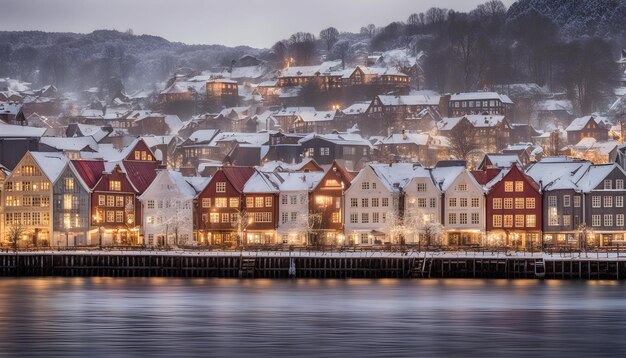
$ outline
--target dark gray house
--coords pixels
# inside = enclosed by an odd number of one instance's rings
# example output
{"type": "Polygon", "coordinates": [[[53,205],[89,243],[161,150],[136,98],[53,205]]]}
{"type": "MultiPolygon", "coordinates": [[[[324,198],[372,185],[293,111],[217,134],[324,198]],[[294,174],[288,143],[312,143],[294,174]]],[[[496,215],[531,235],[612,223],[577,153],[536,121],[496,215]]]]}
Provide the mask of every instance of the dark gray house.
{"type": "Polygon", "coordinates": [[[329,165],[336,161],[342,164],[348,171],[358,171],[370,160],[373,153],[373,146],[369,141],[357,134],[337,133],[331,134],[310,134],[300,140],[304,157],[311,158],[321,165],[329,165]]]}
{"type": "Polygon", "coordinates": [[[53,185],[53,246],[78,246],[89,245],[88,234],[90,227],[90,190],[76,170],[70,161],[65,167],[55,183],[53,185]]]}

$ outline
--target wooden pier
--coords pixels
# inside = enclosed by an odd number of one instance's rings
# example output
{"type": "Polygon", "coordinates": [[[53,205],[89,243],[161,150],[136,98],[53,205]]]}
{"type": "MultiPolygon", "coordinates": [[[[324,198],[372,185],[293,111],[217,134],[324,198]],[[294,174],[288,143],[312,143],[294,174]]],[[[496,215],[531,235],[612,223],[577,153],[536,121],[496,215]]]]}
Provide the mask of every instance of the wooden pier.
{"type": "Polygon", "coordinates": [[[541,278],[536,269],[541,268],[547,279],[626,279],[626,261],[618,259],[526,258],[483,258],[409,257],[307,257],[269,256],[219,255],[180,255],[163,253],[155,254],[119,254],[43,253],[11,254],[0,254],[0,276],[8,277],[23,276],[45,276],[86,277],[90,276],[125,277],[193,277],[250,278],[404,278],[486,278],[525,279],[541,278]]]}

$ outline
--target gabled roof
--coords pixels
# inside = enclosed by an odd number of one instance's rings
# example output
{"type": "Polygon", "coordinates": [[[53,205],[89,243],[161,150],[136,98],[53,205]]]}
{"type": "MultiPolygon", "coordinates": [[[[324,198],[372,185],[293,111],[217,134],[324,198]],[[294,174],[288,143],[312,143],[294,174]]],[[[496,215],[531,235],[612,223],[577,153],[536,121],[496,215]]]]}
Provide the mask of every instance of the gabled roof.
{"type": "Polygon", "coordinates": [[[463,93],[456,93],[452,94],[450,100],[452,101],[475,100],[500,100],[502,103],[513,104],[513,102],[508,96],[503,94],[499,94],[495,92],[467,92],[463,93]]]}
{"type": "Polygon", "coordinates": [[[130,181],[140,194],[144,192],[149,186],[156,177],[158,164],[155,162],[127,161],[123,161],[121,165],[122,165],[130,181]]]}
{"type": "Polygon", "coordinates": [[[46,128],[41,128],[25,126],[7,124],[1,121],[0,122],[0,138],[13,137],[41,137],[46,133],[46,128]]]}
{"type": "Polygon", "coordinates": [[[51,183],[54,183],[62,172],[67,164],[68,164],[69,160],[63,153],[53,152],[29,152],[33,159],[37,164],[41,170],[51,183]]]}
{"type": "Polygon", "coordinates": [[[588,192],[592,191],[611,173],[615,170],[619,171],[626,176],[623,169],[616,163],[612,163],[610,164],[592,165],[588,167],[586,172],[580,178],[575,184],[584,192],[588,192]]]}
{"type": "Polygon", "coordinates": [[[278,182],[278,187],[280,192],[295,191],[304,191],[308,192],[317,186],[324,176],[325,172],[309,172],[305,173],[295,172],[275,172],[274,175],[278,182]]]}
{"type": "Polygon", "coordinates": [[[245,185],[248,180],[256,171],[253,167],[226,166],[225,166],[220,169],[224,174],[229,181],[238,192],[242,192],[245,185]]]}
{"type": "Polygon", "coordinates": [[[609,128],[606,126],[610,125],[607,118],[593,116],[585,116],[574,119],[570,124],[564,131],[579,131],[583,129],[589,122],[593,120],[597,125],[603,128],[609,128]]]}
{"type": "Polygon", "coordinates": [[[371,148],[372,144],[367,140],[358,134],[351,133],[321,134],[317,134],[313,133],[306,136],[297,142],[302,144],[310,141],[316,139],[321,139],[335,144],[344,145],[367,146],[371,148]]]}
{"type": "Polygon", "coordinates": [[[440,121],[436,123],[439,130],[446,131],[452,130],[461,120],[466,119],[476,128],[487,128],[494,127],[498,125],[505,120],[505,117],[501,115],[493,115],[490,114],[486,115],[467,115],[460,117],[444,118],[440,121]]]}
{"type": "Polygon", "coordinates": [[[420,146],[428,145],[430,137],[428,133],[419,132],[419,133],[407,131],[403,133],[395,133],[379,141],[377,144],[388,145],[413,144],[420,146]]]}
{"type": "MultiPolygon", "coordinates": [[[[407,186],[414,177],[431,177],[427,169],[418,164],[408,163],[393,163],[391,164],[371,164],[368,166],[379,179],[381,182],[389,192],[397,192],[407,186]]],[[[364,169],[360,172],[363,173],[364,169]]],[[[355,179],[358,178],[359,174],[355,179]]]]}
{"type": "Polygon", "coordinates": [[[456,179],[459,175],[465,171],[465,165],[455,165],[451,166],[447,166],[443,167],[435,166],[431,171],[433,180],[438,189],[444,192],[448,190],[450,186],[456,179]]]}
{"type": "Polygon", "coordinates": [[[545,190],[574,189],[578,189],[576,184],[592,164],[589,162],[566,157],[555,157],[543,159],[536,163],[531,164],[525,173],[534,179],[534,181],[541,184],[545,190]]]}
{"type": "Polygon", "coordinates": [[[377,96],[382,104],[386,106],[419,106],[417,105],[426,106],[437,106],[439,103],[439,97],[431,97],[423,95],[404,95],[400,96],[394,95],[379,95],[377,96]]]}
{"type": "Polygon", "coordinates": [[[93,189],[102,176],[105,170],[104,161],[102,160],[71,160],[72,164],[82,179],[90,189],[93,189]]]}
{"type": "Polygon", "coordinates": [[[509,168],[504,169],[497,174],[492,180],[485,185],[486,190],[489,192],[498,184],[508,175],[515,172],[520,173],[523,178],[537,191],[540,192],[542,188],[540,188],[537,182],[535,182],[533,178],[525,173],[518,165],[514,165],[509,168]]]}
{"type": "Polygon", "coordinates": [[[42,137],[39,142],[55,149],[63,151],[77,151],[90,150],[97,151],[98,147],[98,144],[94,138],[90,136],[83,137],[42,137]]]}
{"type": "Polygon", "coordinates": [[[275,193],[279,192],[277,184],[273,182],[270,178],[274,174],[268,173],[264,173],[256,170],[252,176],[248,180],[245,184],[243,188],[243,193],[247,194],[256,193],[275,193]]]}

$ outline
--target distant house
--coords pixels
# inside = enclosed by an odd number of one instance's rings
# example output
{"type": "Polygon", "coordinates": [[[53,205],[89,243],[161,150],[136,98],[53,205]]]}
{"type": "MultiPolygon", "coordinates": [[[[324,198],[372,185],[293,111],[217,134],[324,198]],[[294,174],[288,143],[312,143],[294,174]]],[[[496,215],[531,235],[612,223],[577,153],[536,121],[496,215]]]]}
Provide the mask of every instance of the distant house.
{"type": "Polygon", "coordinates": [[[159,98],[159,103],[172,103],[177,102],[192,101],[194,97],[193,92],[188,88],[186,88],[179,84],[175,82],[168,87],[159,93],[158,100],[159,98]]]}
{"type": "Polygon", "coordinates": [[[585,116],[574,119],[566,129],[568,142],[572,144],[578,143],[581,140],[588,137],[593,138],[599,141],[604,141],[608,139],[610,124],[606,118],[590,115],[592,116],[585,116]]]}
{"type": "Polygon", "coordinates": [[[466,115],[479,114],[498,115],[512,117],[514,104],[508,96],[494,92],[470,92],[466,93],[459,93],[443,95],[440,99],[439,111],[443,117],[460,117],[466,115]]]}
{"type": "Polygon", "coordinates": [[[232,106],[237,104],[239,95],[237,81],[231,79],[219,78],[211,79],[206,82],[206,92],[207,100],[216,104],[227,106],[232,106]]]}
{"type": "Polygon", "coordinates": [[[444,136],[450,137],[452,132],[459,123],[464,122],[475,129],[480,146],[483,151],[490,152],[494,152],[500,150],[510,143],[511,133],[511,126],[505,116],[501,115],[465,115],[461,117],[449,118],[444,118],[436,124],[440,134],[444,136]]]}
{"type": "Polygon", "coordinates": [[[325,134],[323,135],[311,134],[299,140],[306,158],[313,158],[319,165],[327,165],[331,164],[337,160],[341,160],[349,170],[359,170],[370,158],[373,147],[370,142],[359,135],[355,134],[325,134]]]}
{"type": "Polygon", "coordinates": [[[6,102],[0,103],[0,120],[7,124],[20,125],[26,125],[27,121],[23,111],[21,103],[10,101],[12,102],[6,102]]]}

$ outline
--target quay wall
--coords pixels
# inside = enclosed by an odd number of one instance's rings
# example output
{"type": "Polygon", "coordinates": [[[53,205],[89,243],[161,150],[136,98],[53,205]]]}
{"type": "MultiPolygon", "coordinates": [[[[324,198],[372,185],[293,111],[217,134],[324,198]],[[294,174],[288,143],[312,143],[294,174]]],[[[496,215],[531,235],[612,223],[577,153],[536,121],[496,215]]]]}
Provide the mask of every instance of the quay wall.
{"type": "Polygon", "coordinates": [[[178,277],[201,278],[274,278],[278,279],[295,278],[447,278],[570,279],[626,279],[626,260],[607,258],[608,259],[566,258],[480,257],[331,257],[245,256],[234,253],[229,255],[125,254],[35,253],[22,254],[7,253],[0,255],[0,276],[7,277],[55,276],[72,277],[178,277]]]}

